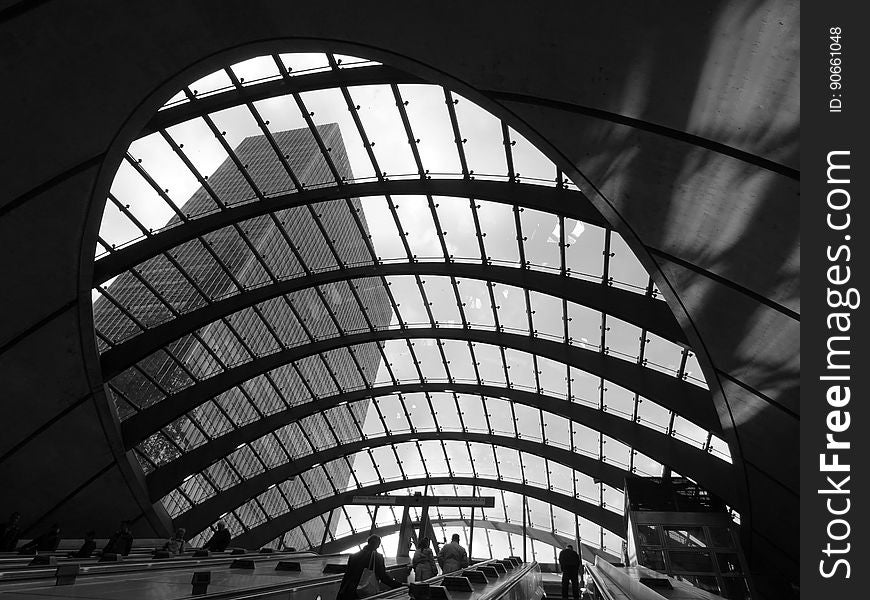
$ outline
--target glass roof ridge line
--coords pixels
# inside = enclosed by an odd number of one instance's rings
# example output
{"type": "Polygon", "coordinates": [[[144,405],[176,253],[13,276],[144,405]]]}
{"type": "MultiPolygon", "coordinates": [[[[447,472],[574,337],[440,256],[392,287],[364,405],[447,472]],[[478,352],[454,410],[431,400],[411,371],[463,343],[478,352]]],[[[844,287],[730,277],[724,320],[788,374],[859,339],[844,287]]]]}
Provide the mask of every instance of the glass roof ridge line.
{"type": "Polygon", "coordinates": [[[627,361],[575,346],[566,347],[560,342],[514,334],[475,329],[441,328],[411,328],[403,330],[393,329],[331,337],[262,356],[201,381],[173,395],[121,424],[128,443],[148,431],[141,428],[155,419],[162,421],[170,415],[179,416],[189,406],[194,406],[204,401],[204,397],[219,393],[257,375],[302,358],[347,345],[405,339],[448,339],[464,341],[468,340],[500,347],[505,346],[553,359],[600,377],[606,374],[608,380],[629,390],[641,393],[662,405],[679,407],[679,413],[703,428],[718,433],[721,426],[711,406],[707,406],[709,391],[671,376],[627,361]]]}
{"type": "Polygon", "coordinates": [[[462,198],[476,198],[509,205],[518,204],[555,215],[560,214],[598,226],[607,227],[605,220],[579,192],[526,184],[513,184],[498,181],[443,179],[399,179],[337,185],[278,194],[256,202],[247,202],[193,218],[127,245],[99,258],[94,261],[94,283],[99,284],[160,253],[205,234],[219,230],[232,224],[277,211],[313,203],[357,197],[404,195],[437,195],[462,198]]]}
{"type": "MultiPolygon", "coordinates": [[[[240,90],[229,87],[222,91],[204,96],[195,95],[195,102],[187,102],[160,110],[144,127],[139,137],[144,137],[161,129],[165,129],[184,122],[196,117],[202,112],[214,113],[243,104],[296,93],[301,93],[334,88],[341,84],[352,86],[393,83],[426,84],[425,80],[390,66],[381,64],[360,66],[353,69],[340,69],[334,72],[325,71],[281,77],[245,85],[240,90]]],[[[277,55],[270,55],[276,60],[279,67],[279,73],[283,76],[287,70],[277,55]]]]}
{"type": "MultiPolygon", "coordinates": [[[[472,394],[477,387],[472,384],[455,385],[416,383],[375,388],[375,394],[363,389],[315,399],[289,408],[236,428],[183,454],[146,476],[149,488],[157,498],[162,497],[189,475],[206,471],[211,465],[232,453],[237,448],[313,415],[321,414],[334,407],[371,398],[375,399],[395,394],[429,391],[447,391],[451,388],[458,388],[463,393],[472,394]]],[[[725,478],[731,466],[705,451],[664,433],[608,413],[551,396],[501,387],[488,386],[479,392],[493,398],[507,396],[514,402],[565,418],[571,423],[582,425],[625,444],[631,448],[640,445],[646,454],[662,464],[671,465],[679,472],[694,475],[697,470],[709,473],[716,480],[725,478]]],[[[382,421],[384,433],[391,432],[376,400],[374,405],[382,421]]],[[[481,434],[462,429],[455,431],[450,430],[450,435],[468,434],[474,436],[481,434]]],[[[487,430],[492,435],[493,430],[490,424],[487,430]]],[[[472,469],[475,462],[470,454],[472,469]]],[[[702,475],[696,479],[707,481],[702,475]]]]}
{"type": "MultiPolygon", "coordinates": [[[[623,528],[623,515],[578,498],[513,481],[485,478],[433,476],[433,477],[404,478],[366,486],[357,490],[351,490],[308,503],[294,506],[293,510],[270,521],[272,525],[288,530],[325,512],[317,509],[326,503],[330,508],[337,507],[339,503],[346,504],[354,495],[369,495],[376,490],[390,491],[427,484],[436,485],[448,485],[455,482],[461,485],[478,485],[528,496],[570,511],[576,511],[586,519],[620,536],[623,528]],[[294,524],[289,527],[285,527],[288,521],[294,524]]],[[[190,531],[201,531],[213,522],[216,515],[225,512],[221,510],[219,500],[229,500],[229,495],[225,492],[211,498],[181,514],[173,520],[176,526],[185,528],[190,531]]],[[[241,546],[244,542],[237,537],[235,543],[241,546]]],[[[237,506],[243,506],[245,500],[237,506]]],[[[273,538],[278,534],[274,534],[269,539],[273,538]]]]}

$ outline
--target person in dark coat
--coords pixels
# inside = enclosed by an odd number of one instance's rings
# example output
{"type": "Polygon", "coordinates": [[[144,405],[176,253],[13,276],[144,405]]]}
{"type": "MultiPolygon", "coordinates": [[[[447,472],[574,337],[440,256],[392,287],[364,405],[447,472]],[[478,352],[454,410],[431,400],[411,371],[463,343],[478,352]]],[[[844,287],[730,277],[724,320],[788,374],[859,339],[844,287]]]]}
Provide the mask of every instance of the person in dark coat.
{"type": "Polygon", "coordinates": [[[570,544],[563,550],[559,553],[559,564],[562,571],[562,600],[568,600],[568,587],[570,582],[572,586],[573,600],[579,600],[580,596],[580,588],[579,573],[581,562],[580,557],[570,544]]]}
{"type": "Polygon", "coordinates": [[[17,512],[13,512],[8,521],[0,525],[0,552],[13,552],[17,546],[20,534],[20,523],[21,515],[17,512]]]}
{"type": "Polygon", "coordinates": [[[91,530],[85,533],[85,538],[82,545],[77,552],[69,552],[68,557],[71,558],[90,558],[96,548],[95,535],[95,531],[91,530]]]}
{"type": "Polygon", "coordinates": [[[126,556],[130,553],[134,539],[129,527],[128,521],[122,521],[119,530],[112,535],[101,553],[106,554],[116,554],[126,556]]]}
{"type": "Polygon", "coordinates": [[[375,534],[368,538],[366,547],[360,551],[351,555],[348,559],[347,568],[344,575],[337,595],[336,600],[355,600],[360,598],[357,591],[363,572],[373,562],[373,570],[378,580],[393,589],[404,585],[391,577],[386,571],[384,557],[376,551],[381,542],[381,538],[375,534]]]}
{"type": "Polygon", "coordinates": [[[224,522],[219,520],[216,525],[217,530],[203,547],[203,549],[213,551],[220,552],[225,551],[229,544],[231,539],[231,535],[224,522]]]}
{"type": "Polygon", "coordinates": [[[58,524],[53,524],[47,532],[33,539],[19,548],[19,554],[29,554],[35,552],[54,552],[57,548],[61,540],[61,531],[58,524]]]}
{"type": "Polygon", "coordinates": [[[412,564],[414,571],[416,582],[420,582],[435,576],[438,572],[437,566],[434,554],[430,546],[430,538],[424,537],[420,540],[420,544],[413,555],[412,564]]]}

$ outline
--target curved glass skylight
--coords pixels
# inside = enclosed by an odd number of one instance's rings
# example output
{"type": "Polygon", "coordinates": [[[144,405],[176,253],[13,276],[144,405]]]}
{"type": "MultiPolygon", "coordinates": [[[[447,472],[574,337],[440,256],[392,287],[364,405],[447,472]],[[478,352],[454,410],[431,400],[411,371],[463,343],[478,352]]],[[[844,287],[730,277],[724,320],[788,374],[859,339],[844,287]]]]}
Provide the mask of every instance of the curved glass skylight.
{"type": "MultiPolygon", "coordinates": [[[[255,57],[216,72],[186,86],[163,106],[128,150],[110,189],[95,255],[94,319],[105,379],[121,420],[125,446],[139,458],[152,496],[200,542],[220,517],[237,537],[294,548],[353,548],[374,523],[387,533],[402,520],[398,510],[351,505],[328,508],[329,500],[360,488],[397,493],[494,495],[497,507],[478,511],[474,556],[516,554],[524,500],[531,550],[549,560],[555,546],[574,539],[619,554],[623,477],[660,475],[665,466],[706,484],[731,462],[698,362],[652,280],[625,243],[558,168],[517,131],[466,98],[382,64],[352,57],[314,53],[255,57]],[[324,507],[315,517],[292,521],[303,507],[324,507]]],[[[430,514],[442,534],[469,533],[470,509],[441,509],[430,514]]]]}

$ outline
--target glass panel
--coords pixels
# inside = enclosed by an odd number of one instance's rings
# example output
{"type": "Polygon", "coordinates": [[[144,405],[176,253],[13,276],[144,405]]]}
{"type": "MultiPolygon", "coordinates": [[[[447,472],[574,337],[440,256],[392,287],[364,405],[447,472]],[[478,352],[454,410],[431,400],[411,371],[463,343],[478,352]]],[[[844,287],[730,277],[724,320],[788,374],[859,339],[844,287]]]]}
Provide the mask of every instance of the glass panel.
{"type": "Polygon", "coordinates": [[[730,531],[728,528],[720,527],[709,527],[708,530],[710,537],[711,546],[717,547],[732,548],[734,545],[730,531]]]}
{"type": "Polygon", "coordinates": [[[649,280],[649,276],[634,254],[618,233],[612,231],[610,251],[613,255],[610,260],[609,271],[614,286],[636,292],[641,293],[645,292],[649,280]]]}
{"type": "Polygon", "coordinates": [[[231,69],[241,83],[248,85],[261,80],[280,78],[280,73],[274,59],[270,56],[257,57],[232,65],[231,69]]]}
{"type": "Polygon", "coordinates": [[[566,267],[571,276],[591,280],[600,281],[603,274],[603,254],[605,230],[600,227],[579,221],[566,219],[565,223],[566,241],[566,267]]]}
{"type": "Polygon", "coordinates": [[[654,525],[637,524],[637,530],[639,538],[638,540],[639,544],[650,546],[661,546],[661,540],[658,527],[654,525]]]}
{"type": "Polygon", "coordinates": [[[353,103],[359,107],[357,112],[369,139],[380,168],[387,176],[406,175],[417,176],[418,171],[414,162],[407,136],[397,109],[395,98],[389,86],[383,85],[367,85],[363,86],[353,86],[349,90],[353,103]]]}
{"type": "Polygon", "coordinates": [[[671,570],[675,572],[713,572],[713,563],[709,552],[687,551],[680,551],[672,550],[668,552],[671,565],[671,570]]]}
{"type": "Polygon", "coordinates": [[[460,132],[464,141],[463,147],[467,160],[469,168],[478,178],[505,177],[507,172],[504,144],[500,120],[472,102],[456,94],[452,94],[457,101],[455,108],[460,132]]]}
{"type": "Polygon", "coordinates": [[[528,183],[532,182],[555,187],[556,166],[539,150],[524,137],[510,127],[509,133],[512,144],[511,150],[516,174],[522,182],[528,183]]]}
{"type": "Polygon", "coordinates": [[[481,200],[477,200],[477,210],[482,233],[485,237],[484,244],[488,259],[497,264],[502,264],[508,266],[519,266],[519,255],[515,219],[513,209],[510,205],[481,200]]]}
{"type": "Polygon", "coordinates": [[[441,326],[461,326],[462,320],[457,306],[456,295],[450,277],[427,277],[423,280],[423,285],[436,325],[441,326]]]}
{"type": "Polygon", "coordinates": [[[559,249],[559,224],[558,217],[553,214],[527,208],[519,208],[525,256],[527,263],[541,268],[541,270],[551,271],[560,269],[561,260],[559,249]]]}
{"type": "Polygon", "coordinates": [[[663,527],[666,544],[670,547],[675,547],[679,548],[684,547],[694,548],[701,547],[707,547],[702,527],[675,528],[671,527],[663,527]]]}
{"type": "Polygon", "coordinates": [[[464,198],[446,197],[436,196],[434,200],[441,228],[444,233],[444,240],[447,247],[449,256],[463,262],[478,262],[482,261],[479,241],[473,215],[470,209],[469,200],[464,198]]]}

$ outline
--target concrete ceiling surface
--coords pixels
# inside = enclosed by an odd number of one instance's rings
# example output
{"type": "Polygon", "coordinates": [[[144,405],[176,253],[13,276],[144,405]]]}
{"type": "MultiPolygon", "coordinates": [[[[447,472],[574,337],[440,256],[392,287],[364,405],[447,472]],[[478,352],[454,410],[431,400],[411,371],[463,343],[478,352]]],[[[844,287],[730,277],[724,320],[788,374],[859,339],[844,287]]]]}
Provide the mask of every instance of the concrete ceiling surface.
{"type": "Polygon", "coordinates": [[[436,77],[505,117],[567,170],[653,275],[704,366],[722,426],[743,479],[741,509],[754,570],[796,578],[799,333],[798,161],[799,157],[799,6],[797,2],[549,2],[530,9],[527,3],[332,2],[320,3],[242,1],[145,4],[104,1],[75,5],[52,1],[14,4],[0,11],[0,72],[8,92],[1,97],[7,144],[0,160],[0,228],[3,319],[0,323],[0,375],[5,383],[0,444],[0,475],[10,487],[0,500],[0,512],[21,509],[30,530],[56,520],[81,527],[111,527],[117,517],[143,514],[137,535],[164,535],[169,522],[161,507],[149,505],[142,475],[122,449],[117,419],[104,396],[91,319],[92,254],[100,208],[90,202],[97,185],[105,185],[126,143],[178,86],[209,71],[221,54],[235,61],[269,48],[328,49],[369,56],[422,76],[436,77]]]}

